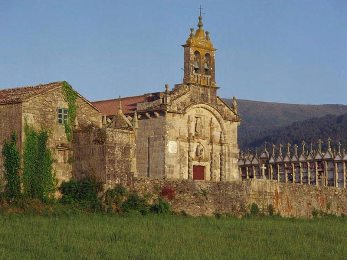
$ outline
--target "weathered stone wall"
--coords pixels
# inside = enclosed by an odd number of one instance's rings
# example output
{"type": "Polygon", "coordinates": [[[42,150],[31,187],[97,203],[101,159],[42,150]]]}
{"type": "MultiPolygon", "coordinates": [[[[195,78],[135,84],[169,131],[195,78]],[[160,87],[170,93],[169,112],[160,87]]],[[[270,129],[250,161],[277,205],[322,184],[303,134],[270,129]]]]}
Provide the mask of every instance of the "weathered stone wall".
{"type": "Polygon", "coordinates": [[[285,217],[308,217],[312,216],[312,210],[318,210],[330,214],[347,215],[347,190],[330,187],[315,187],[304,185],[279,183],[271,181],[253,180],[246,181],[224,182],[193,181],[189,180],[161,180],[135,179],[132,188],[141,194],[146,195],[152,195],[153,200],[163,187],[171,187],[175,192],[175,198],[170,202],[174,211],[179,212],[185,211],[188,214],[196,216],[201,215],[212,215],[216,213],[225,214],[230,214],[238,216],[243,215],[249,210],[252,203],[256,203],[262,211],[266,213],[270,204],[274,206],[275,212],[285,217]]]}
{"type": "MultiPolygon", "coordinates": [[[[67,139],[64,125],[58,123],[57,108],[68,108],[68,104],[64,99],[62,88],[59,88],[40,95],[35,96],[22,103],[22,134],[22,142],[24,142],[24,127],[26,122],[38,130],[47,130],[49,134],[48,145],[51,150],[54,159],[53,168],[57,179],[60,182],[71,178],[72,166],[71,162],[72,156],[71,144],[67,139]]],[[[76,119],[77,125],[85,127],[92,124],[100,127],[102,119],[100,113],[83,99],[78,97],[76,101],[77,108],[76,119]]]]}
{"type": "Polygon", "coordinates": [[[18,141],[18,146],[20,150],[21,148],[21,136],[22,114],[22,108],[20,103],[16,104],[14,104],[0,105],[0,176],[3,176],[3,158],[1,154],[2,148],[5,140],[8,140],[13,132],[17,133],[18,141]]]}
{"type": "Polygon", "coordinates": [[[136,142],[137,175],[141,177],[163,178],[165,173],[165,154],[166,138],[167,134],[166,129],[167,129],[166,120],[164,116],[155,117],[147,118],[142,115],[138,123],[139,127],[137,131],[136,142]]]}
{"type": "Polygon", "coordinates": [[[135,136],[134,131],[110,128],[102,129],[97,128],[84,131],[79,131],[74,133],[74,138],[73,147],[74,153],[73,174],[74,178],[79,179],[88,176],[93,176],[107,185],[111,185],[118,183],[127,184],[129,180],[134,174],[136,161],[135,156],[135,136]]]}

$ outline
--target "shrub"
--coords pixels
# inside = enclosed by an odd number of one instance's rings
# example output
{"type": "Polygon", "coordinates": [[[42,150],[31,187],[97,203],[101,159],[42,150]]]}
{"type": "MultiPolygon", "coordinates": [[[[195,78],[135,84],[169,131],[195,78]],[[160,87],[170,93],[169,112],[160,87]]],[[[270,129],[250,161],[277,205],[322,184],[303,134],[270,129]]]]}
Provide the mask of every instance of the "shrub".
{"type": "Polygon", "coordinates": [[[2,154],[4,158],[5,178],[6,183],[5,190],[5,196],[9,199],[15,199],[19,198],[21,194],[20,187],[20,178],[19,174],[20,162],[20,155],[17,146],[17,137],[15,133],[13,133],[9,141],[5,141],[4,146],[3,144],[2,154]]]}
{"type": "Polygon", "coordinates": [[[138,211],[143,215],[147,214],[149,211],[149,206],[145,199],[139,196],[137,193],[133,192],[134,193],[130,193],[126,200],[122,203],[121,208],[123,212],[128,213],[132,211],[138,211]]]}
{"type": "Polygon", "coordinates": [[[127,191],[125,187],[119,184],[120,185],[118,185],[112,189],[108,189],[105,193],[104,198],[104,204],[106,211],[112,211],[110,212],[116,211],[120,211],[121,209],[121,204],[124,200],[125,197],[127,193],[127,191]]]}
{"type": "Polygon", "coordinates": [[[256,203],[252,203],[250,209],[250,215],[253,216],[258,216],[260,214],[260,210],[257,204],[256,203]]]}
{"type": "Polygon", "coordinates": [[[157,203],[152,205],[151,208],[151,212],[158,214],[167,214],[171,212],[171,207],[169,203],[164,200],[160,197],[159,198],[157,203]]]}
{"type": "Polygon", "coordinates": [[[101,203],[98,195],[102,190],[102,183],[91,177],[89,177],[79,180],[71,180],[68,182],[63,182],[59,189],[62,194],[61,202],[65,204],[77,204],[83,207],[83,208],[87,208],[91,209],[95,211],[101,209],[101,203]]]}
{"type": "Polygon", "coordinates": [[[160,196],[167,198],[169,200],[173,200],[175,197],[175,191],[173,187],[169,186],[164,186],[161,191],[160,194],[160,196]]]}

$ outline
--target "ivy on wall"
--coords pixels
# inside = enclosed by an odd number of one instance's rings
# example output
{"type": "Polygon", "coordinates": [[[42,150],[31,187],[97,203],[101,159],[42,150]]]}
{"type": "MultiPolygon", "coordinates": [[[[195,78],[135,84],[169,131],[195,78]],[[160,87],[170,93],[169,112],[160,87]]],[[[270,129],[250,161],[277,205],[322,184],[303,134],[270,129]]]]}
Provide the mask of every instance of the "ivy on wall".
{"type": "Polygon", "coordinates": [[[65,101],[68,103],[68,119],[64,126],[65,126],[65,131],[68,141],[70,142],[72,138],[72,134],[75,121],[76,117],[77,107],[76,103],[77,97],[77,92],[72,88],[70,84],[65,81],[63,83],[63,92],[65,101]]]}
{"type": "Polygon", "coordinates": [[[44,201],[51,199],[54,194],[55,188],[55,179],[52,172],[52,165],[53,161],[51,153],[47,146],[48,135],[46,131],[36,131],[31,127],[26,124],[25,127],[25,137],[23,156],[23,186],[25,195],[30,198],[35,198],[44,201]]]}
{"type": "Polygon", "coordinates": [[[10,140],[6,140],[3,146],[2,153],[4,159],[5,177],[6,183],[5,190],[5,194],[8,199],[15,199],[21,196],[20,179],[19,173],[20,165],[20,155],[19,151],[17,147],[17,136],[14,132],[11,136],[10,140]]]}

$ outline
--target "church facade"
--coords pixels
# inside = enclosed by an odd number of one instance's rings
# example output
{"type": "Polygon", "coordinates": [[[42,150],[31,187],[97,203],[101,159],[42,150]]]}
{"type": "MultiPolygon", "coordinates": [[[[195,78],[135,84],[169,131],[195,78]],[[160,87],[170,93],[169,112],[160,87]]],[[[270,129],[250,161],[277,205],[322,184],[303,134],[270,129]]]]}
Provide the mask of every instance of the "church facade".
{"type": "Polygon", "coordinates": [[[239,150],[237,142],[237,130],[240,120],[237,110],[237,102],[234,98],[233,107],[229,107],[217,94],[218,89],[215,79],[215,49],[210,38],[209,32],[204,30],[201,16],[199,16],[198,29],[192,29],[188,38],[183,46],[184,50],[184,77],[182,83],[176,85],[171,91],[167,84],[164,92],[154,93],[133,97],[91,102],[103,115],[105,124],[112,121],[116,115],[115,105],[119,104],[122,112],[133,127],[135,133],[136,151],[136,165],[134,175],[140,177],[175,179],[184,179],[222,181],[228,181],[241,179],[238,172],[238,162],[239,150]]]}

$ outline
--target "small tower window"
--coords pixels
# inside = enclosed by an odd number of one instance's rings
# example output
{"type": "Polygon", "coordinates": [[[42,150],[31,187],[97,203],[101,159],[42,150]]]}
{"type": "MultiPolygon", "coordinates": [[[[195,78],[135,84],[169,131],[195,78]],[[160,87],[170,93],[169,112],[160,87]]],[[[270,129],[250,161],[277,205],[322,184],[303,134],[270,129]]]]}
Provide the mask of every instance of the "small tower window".
{"type": "Polygon", "coordinates": [[[205,56],[204,63],[204,69],[205,75],[210,75],[211,71],[210,73],[211,67],[211,58],[209,53],[208,52],[205,56]]]}
{"type": "Polygon", "coordinates": [[[58,108],[57,111],[58,118],[58,122],[59,124],[63,124],[67,123],[68,117],[68,109],[60,108],[58,108]]]}
{"type": "Polygon", "coordinates": [[[200,60],[201,62],[200,53],[197,51],[194,52],[194,57],[193,68],[195,73],[200,73],[200,60]]]}

